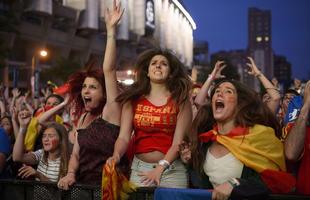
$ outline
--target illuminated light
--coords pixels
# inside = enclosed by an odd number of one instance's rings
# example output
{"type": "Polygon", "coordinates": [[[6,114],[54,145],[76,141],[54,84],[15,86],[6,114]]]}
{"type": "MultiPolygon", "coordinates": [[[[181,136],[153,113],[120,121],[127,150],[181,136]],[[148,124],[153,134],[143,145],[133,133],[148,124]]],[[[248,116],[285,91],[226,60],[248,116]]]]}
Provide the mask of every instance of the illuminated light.
{"type": "Polygon", "coordinates": [[[128,70],[127,73],[127,75],[132,75],[133,74],[132,70],[128,70]]]}
{"type": "Polygon", "coordinates": [[[265,41],[269,41],[269,37],[267,35],[265,38],[265,41]]]}
{"type": "Polygon", "coordinates": [[[122,81],[123,84],[128,85],[132,85],[134,82],[134,80],[132,79],[126,79],[122,81]]]}
{"type": "Polygon", "coordinates": [[[47,52],[46,50],[41,50],[40,52],[40,56],[45,57],[46,57],[48,53],[47,52]]]}
{"type": "Polygon", "coordinates": [[[172,1],[178,8],[183,13],[190,23],[194,31],[196,29],[196,25],[194,21],[190,15],[184,8],[177,0],[172,0],[172,1]]]}
{"type": "Polygon", "coordinates": [[[257,38],[256,36],[256,41],[259,42],[263,41],[262,40],[262,37],[258,36],[257,38]]]}

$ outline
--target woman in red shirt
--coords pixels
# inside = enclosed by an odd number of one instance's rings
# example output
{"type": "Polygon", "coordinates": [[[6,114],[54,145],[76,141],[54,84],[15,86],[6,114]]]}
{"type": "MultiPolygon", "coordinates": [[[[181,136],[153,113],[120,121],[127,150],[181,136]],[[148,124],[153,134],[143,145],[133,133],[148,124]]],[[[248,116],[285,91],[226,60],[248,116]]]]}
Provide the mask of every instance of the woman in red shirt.
{"type": "Polygon", "coordinates": [[[112,160],[117,163],[127,150],[130,143],[134,156],[131,168],[131,172],[130,181],[134,183],[138,186],[150,186],[173,187],[185,188],[188,184],[188,179],[185,167],[179,159],[178,146],[183,139],[191,124],[192,116],[191,105],[189,99],[189,92],[191,88],[191,83],[182,63],[178,59],[175,55],[168,51],[159,49],[152,49],[144,52],[138,57],[136,65],[137,79],[135,83],[127,90],[116,99],[123,104],[120,133],[115,145],[113,156],[107,162],[111,164],[112,160]],[[134,132],[133,137],[131,137],[133,130],[134,132]]]}

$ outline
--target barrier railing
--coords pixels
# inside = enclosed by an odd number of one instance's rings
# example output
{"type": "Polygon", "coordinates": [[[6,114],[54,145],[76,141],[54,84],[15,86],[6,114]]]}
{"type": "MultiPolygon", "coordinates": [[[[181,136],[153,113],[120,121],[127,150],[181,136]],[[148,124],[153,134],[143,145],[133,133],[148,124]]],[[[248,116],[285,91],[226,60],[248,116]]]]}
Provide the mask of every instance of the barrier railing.
{"type": "MultiPolygon", "coordinates": [[[[0,180],[0,199],[3,200],[100,200],[101,195],[100,186],[87,185],[75,184],[70,190],[66,191],[58,189],[56,183],[39,182],[35,181],[13,180],[0,180]]],[[[154,188],[139,188],[136,192],[131,194],[129,200],[154,200],[153,192],[154,194],[154,188]]],[[[310,200],[310,196],[292,195],[274,195],[270,195],[269,200],[310,200]]]]}
{"type": "MultiPolygon", "coordinates": [[[[76,184],[67,191],[58,189],[56,183],[40,182],[36,181],[14,180],[0,180],[0,199],[3,200],[101,200],[101,193],[100,186],[76,184]]],[[[130,200],[142,200],[144,199],[149,200],[153,199],[154,188],[139,188],[135,193],[130,194],[130,200]]]]}

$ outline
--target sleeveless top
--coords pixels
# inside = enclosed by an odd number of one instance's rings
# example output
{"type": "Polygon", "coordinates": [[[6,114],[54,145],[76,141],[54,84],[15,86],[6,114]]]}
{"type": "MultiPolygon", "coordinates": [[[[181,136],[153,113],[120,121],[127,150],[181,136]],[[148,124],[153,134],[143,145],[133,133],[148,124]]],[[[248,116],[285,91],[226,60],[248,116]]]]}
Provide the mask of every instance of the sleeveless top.
{"type": "MultiPolygon", "coordinates": [[[[119,134],[120,127],[116,125],[110,123],[100,117],[92,122],[89,126],[84,129],[78,129],[78,143],[80,147],[79,156],[79,169],[77,175],[77,180],[79,183],[90,184],[101,184],[102,176],[102,170],[105,163],[107,159],[113,155],[114,145],[119,134]]],[[[118,167],[123,173],[127,175],[129,171],[129,164],[127,159],[123,157],[119,163],[118,167]]]]}
{"type": "Polygon", "coordinates": [[[177,121],[177,117],[179,109],[174,100],[170,97],[165,105],[157,106],[153,104],[147,99],[144,96],[133,102],[134,114],[133,127],[134,125],[134,149],[136,154],[141,153],[146,153],[154,151],[159,151],[166,154],[172,144],[175,129],[177,121]]]}
{"type": "Polygon", "coordinates": [[[216,158],[210,153],[209,148],[206,154],[206,158],[203,164],[203,168],[205,173],[209,178],[209,180],[213,186],[214,187],[221,184],[225,182],[231,178],[240,178],[242,173],[243,167],[243,163],[238,160],[233,154],[229,152],[229,153],[219,158],[216,158]]]}

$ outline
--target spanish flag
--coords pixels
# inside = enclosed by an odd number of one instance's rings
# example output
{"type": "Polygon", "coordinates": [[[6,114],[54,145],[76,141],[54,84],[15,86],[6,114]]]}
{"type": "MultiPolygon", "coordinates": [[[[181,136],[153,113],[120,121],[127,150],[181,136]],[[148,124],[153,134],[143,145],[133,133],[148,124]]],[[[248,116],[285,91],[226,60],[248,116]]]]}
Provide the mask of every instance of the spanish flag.
{"type": "Polygon", "coordinates": [[[257,125],[248,128],[240,127],[236,127],[228,134],[222,135],[218,133],[218,128],[216,127],[212,130],[208,132],[200,134],[199,138],[203,142],[216,141],[224,146],[238,159],[246,166],[260,173],[262,179],[272,193],[288,193],[294,190],[296,182],[295,178],[290,174],[286,172],[286,167],[285,162],[283,145],[281,141],[276,137],[273,129],[269,127],[261,125],[257,125]]]}
{"type": "Polygon", "coordinates": [[[114,162],[113,162],[111,167],[107,164],[104,165],[102,175],[102,183],[101,187],[102,195],[102,200],[117,200],[119,199],[124,200],[129,198],[129,193],[136,191],[136,186],[127,179],[116,167],[114,162]]]}

